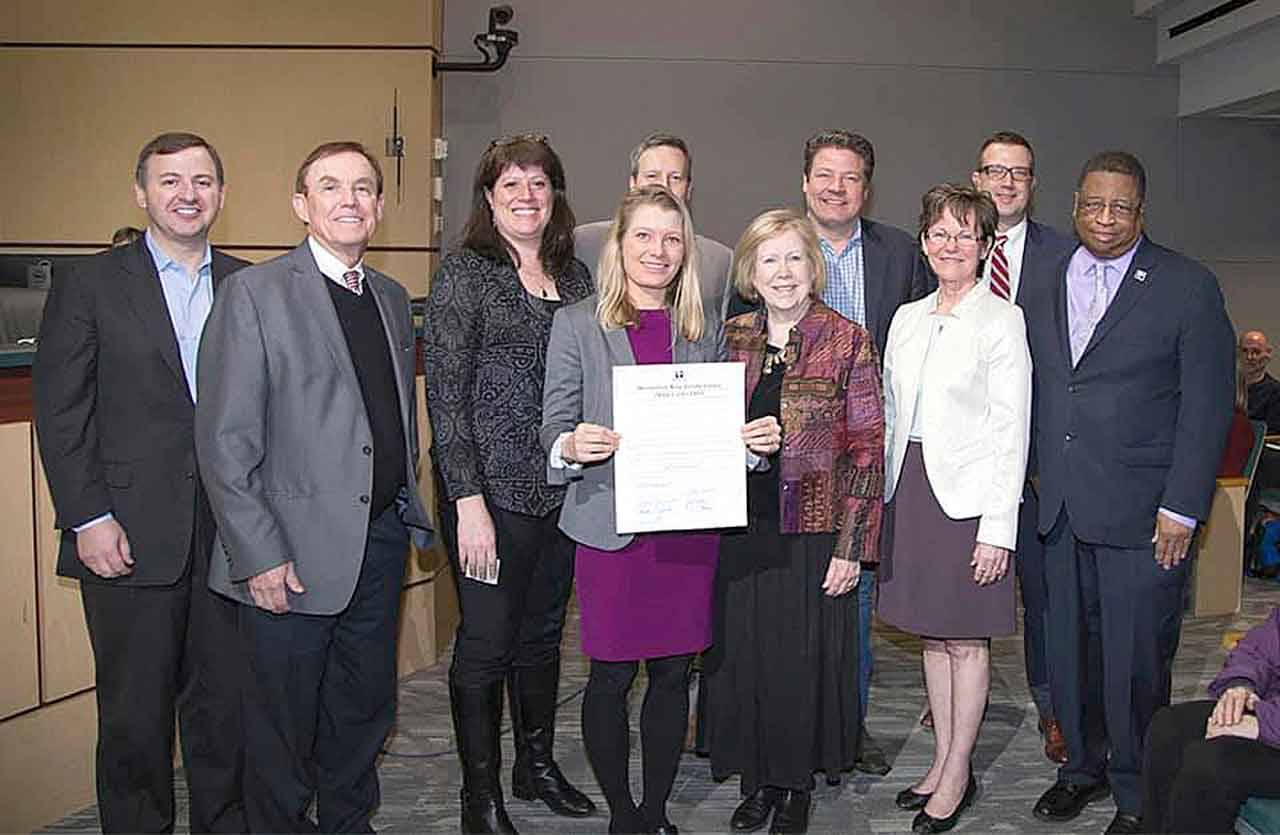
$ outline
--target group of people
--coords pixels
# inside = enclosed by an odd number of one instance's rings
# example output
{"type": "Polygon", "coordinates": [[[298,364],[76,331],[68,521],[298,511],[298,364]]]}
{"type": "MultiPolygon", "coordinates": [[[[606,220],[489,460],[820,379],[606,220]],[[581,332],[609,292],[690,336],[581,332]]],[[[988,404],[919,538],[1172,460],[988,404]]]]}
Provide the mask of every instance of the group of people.
{"type": "MultiPolygon", "coordinates": [[[[1047,756],[1062,767],[1033,814],[1064,822],[1110,792],[1118,810],[1107,832],[1186,831],[1185,809],[1140,782],[1182,780],[1172,759],[1153,769],[1144,735],[1169,695],[1193,534],[1207,512],[1231,417],[1235,340],[1214,275],[1144,235],[1145,169],[1131,153],[1103,151],[1082,166],[1069,237],[1031,219],[1035,152],[1022,135],[999,131],[982,144],[968,182],[928,190],[914,235],[864,217],[876,159],[870,141],[846,130],[814,134],[803,148],[803,209],[770,209],[752,220],[733,250],[694,233],[691,151],[679,136],[651,134],[632,151],[627,188],[611,221],[576,225],[561,159],[542,135],[496,139],[481,156],[461,244],[443,259],[426,302],[423,361],[440,519],[461,610],[448,684],[462,778],[462,831],[516,832],[502,793],[501,732],[505,690],[515,745],[510,792],[570,818],[596,815],[595,803],[561,773],[554,756],[562,630],[575,585],[590,673],[582,704],[582,739],[615,832],[677,832],[666,811],[687,728],[690,665],[702,654],[710,767],[717,780],[739,776],[742,799],[727,824],[734,831],[804,832],[816,773],[889,770],[865,726],[871,671],[871,616],[919,636],[935,751],[929,770],[895,798],[914,832],[951,830],[979,792],[971,762],[989,691],[989,638],[1015,633],[1015,576],[1022,589],[1027,672],[1047,756]],[[629,440],[614,430],[612,370],[622,365],[742,362],[747,526],[719,531],[619,534],[612,457],[629,440]],[[642,795],[631,792],[628,699],[642,660],[648,677],[640,717],[642,795]]],[[[394,718],[395,626],[406,545],[432,533],[418,489],[413,344],[407,293],[362,261],[383,209],[379,162],[356,142],[325,143],[302,161],[291,202],[308,235],[293,252],[251,267],[209,247],[207,234],[223,202],[224,177],[216,151],[198,135],[162,134],[140,153],[134,191],[150,222],[141,240],[87,260],[51,291],[35,366],[37,430],[64,541],[58,570],[81,580],[99,680],[98,805],[106,831],[148,831],[173,827],[172,750],[175,709],[181,727],[194,831],[367,831],[379,798],[375,759],[394,718]]],[[[1275,742],[1275,681],[1225,672],[1209,734],[1275,742]]],[[[1185,733],[1201,716],[1168,721],[1185,733]]]]}

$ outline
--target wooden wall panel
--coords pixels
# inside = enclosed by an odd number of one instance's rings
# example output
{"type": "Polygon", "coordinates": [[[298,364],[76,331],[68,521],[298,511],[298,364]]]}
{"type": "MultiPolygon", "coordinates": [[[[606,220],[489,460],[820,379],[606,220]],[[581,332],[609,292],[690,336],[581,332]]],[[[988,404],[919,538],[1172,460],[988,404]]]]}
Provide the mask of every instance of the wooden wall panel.
{"type": "Polygon", "coordinates": [[[0,718],[35,707],[39,703],[34,523],[32,511],[32,468],[31,423],[0,424],[0,478],[5,486],[0,491],[0,519],[4,520],[4,535],[0,539],[0,685],[0,718]]]}
{"type": "MultiPolygon", "coordinates": [[[[438,532],[439,520],[436,508],[435,487],[430,454],[431,434],[426,409],[424,379],[419,377],[416,385],[418,428],[421,455],[419,487],[424,502],[431,516],[433,524],[438,532]]],[[[424,552],[412,547],[409,567],[406,573],[406,584],[411,585],[437,576],[447,565],[447,559],[443,545],[437,532],[434,544],[424,552]]]]}
{"type": "Polygon", "coordinates": [[[95,668],[85,620],[78,581],[56,576],[56,564],[60,538],[54,527],[54,508],[47,480],[42,467],[37,465],[35,483],[35,505],[37,564],[37,592],[40,615],[39,634],[41,669],[41,701],[48,702],[93,687],[95,680],[95,668]]]}
{"type": "Polygon", "coordinates": [[[0,15],[0,40],[25,42],[130,43],[222,43],[245,44],[281,43],[394,44],[438,44],[431,0],[369,0],[356,4],[317,4],[303,0],[223,0],[191,4],[162,3],[157,0],[116,0],[106,3],[77,0],[6,0],[7,9],[0,15]]]}
{"type": "Polygon", "coordinates": [[[386,211],[373,244],[388,246],[427,246],[430,242],[432,204],[429,118],[432,90],[429,54],[424,51],[361,52],[347,51],[44,49],[0,51],[0,88],[12,93],[1,129],[0,187],[6,194],[31,194],[31,198],[0,203],[0,243],[100,242],[121,225],[145,226],[145,215],[133,204],[132,172],[140,146],[161,131],[183,129],[203,134],[218,150],[226,166],[227,203],[213,231],[213,241],[272,248],[291,245],[301,237],[290,203],[297,166],[320,141],[358,139],[380,157],[392,126],[393,91],[399,89],[400,127],[406,146],[401,192],[397,198],[394,160],[382,158],[386,181],[386,211]]]}
{"type": "Polygon", "coordinates": [[[32,832],[94,801],[94,755],[96,740],[96,706],[94,693],[86,693],[0,723],[0,832],[32,832]]]}

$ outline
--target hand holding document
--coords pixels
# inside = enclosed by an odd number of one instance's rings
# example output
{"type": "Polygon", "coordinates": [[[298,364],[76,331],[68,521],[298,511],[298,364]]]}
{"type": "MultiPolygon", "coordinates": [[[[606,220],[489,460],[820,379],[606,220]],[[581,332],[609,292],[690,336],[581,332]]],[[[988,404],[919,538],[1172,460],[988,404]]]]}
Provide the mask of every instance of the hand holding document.
{"type": "Polygon", "coordinates": [[[746,525],[746,475],[743,443],[745,366],[741,363],[696,363],[622,366],[613,367],[613,428],[622,438],[614,458],[617,533],[630,533],[739,527],[746,525]]]}

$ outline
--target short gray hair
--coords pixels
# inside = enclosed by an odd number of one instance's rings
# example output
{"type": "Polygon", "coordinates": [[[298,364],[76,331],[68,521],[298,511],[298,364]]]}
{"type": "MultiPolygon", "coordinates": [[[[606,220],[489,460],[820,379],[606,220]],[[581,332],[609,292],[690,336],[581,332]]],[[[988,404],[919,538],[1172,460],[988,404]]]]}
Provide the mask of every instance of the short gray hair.
{"type": "Polygon", "coordinates": [[[681,137],[665,132],[654,132],[645,137],[630,153],[630,162],[629,177],[634,178],[638,177],[640,157],[648,150],[659,147],[671,147],[681,151],[685,159],[685,176],[687,181],[692,181],[692,156],[687,144],[681,137]]]}

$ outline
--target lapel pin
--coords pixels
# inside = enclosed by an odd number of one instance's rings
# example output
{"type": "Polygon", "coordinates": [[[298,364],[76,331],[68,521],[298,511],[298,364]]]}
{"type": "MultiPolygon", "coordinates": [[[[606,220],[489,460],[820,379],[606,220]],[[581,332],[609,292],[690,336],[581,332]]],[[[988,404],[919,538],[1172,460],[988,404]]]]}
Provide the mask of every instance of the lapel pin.
{"type": "Polygon", "coordinates": [[[1141,282],[1145,282],[1147,275],[1147,271],[1140,269],[1135,272],[1134,277],[1136,281],[1141,282]]]}

